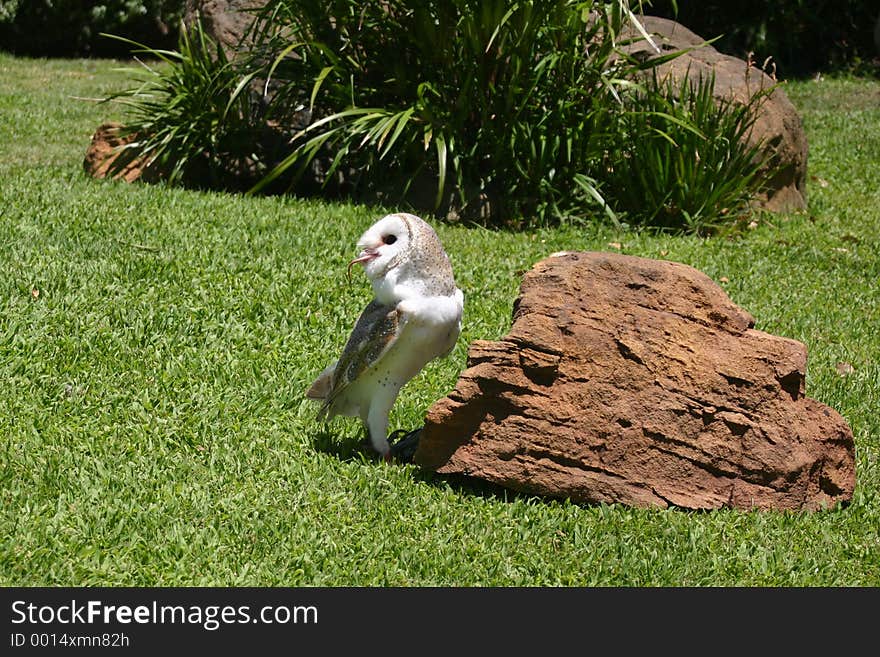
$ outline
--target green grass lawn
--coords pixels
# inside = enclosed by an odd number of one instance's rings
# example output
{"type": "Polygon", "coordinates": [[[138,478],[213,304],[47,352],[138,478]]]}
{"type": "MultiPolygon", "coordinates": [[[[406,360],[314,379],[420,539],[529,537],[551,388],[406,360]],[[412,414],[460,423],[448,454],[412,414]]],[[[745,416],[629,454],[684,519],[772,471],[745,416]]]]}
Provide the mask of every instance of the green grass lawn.
{"type": "Polygon", "coordinates": [[[855,433],[858,484],[851,506],[817,513],[651,510],[550,501],[444,480],[409,466],[391,466],[359,455],[360,423],[342,418],[322,427],[302,394],[314,376],[337,352],[371,290],[362,274],[347,284],[344,270],[360,234],[384,209],[277,198],[252,198],[86,179],[81,164],[91,133],[103,120],[123,118],[119,107],[86,101],[130,84],[109,61],[36,61],[0,55],[0,476],[0,585],[286,585],[700,585],[789,586],[880,585],[880,494],[880,81],[845,79],[788,83],[786,91],[803,113],[810,144],[810,212],[770,218],[737,239],[656,236],[596,228],[565,228],[516,234],[437,224],[466,298],[464,333],[451,358],[433,363],[404,389],[391,415],[392,428],[416,428],[430,403],[451,391],[473,339],[497,339],[507,331],[521,272],[556,249],[609,250],[688,263],[722,283],[734,301],[754,315],[759,329],[805,342],[809,351],[807,394],[841,411],[855,433]],[[846,377],[837,372],[842,361],[854,368],[846,377]]]}

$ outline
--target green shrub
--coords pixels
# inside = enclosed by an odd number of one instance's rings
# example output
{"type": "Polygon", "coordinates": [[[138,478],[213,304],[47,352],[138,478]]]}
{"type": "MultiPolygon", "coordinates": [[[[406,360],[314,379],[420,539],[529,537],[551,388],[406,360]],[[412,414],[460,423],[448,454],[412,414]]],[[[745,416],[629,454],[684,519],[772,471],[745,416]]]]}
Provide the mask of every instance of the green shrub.
{"type": "Polygon", "coordinates": [[[646,86],[627,96],[625,104],[628,111],[621,115],[622,131],[626,137],[614,142],[608,152],[603,189],[629,224],[684,230],[701,234],[732,226],[749,215],[749,202],[767,181],[773,170],[762,161],[760,144],[749,144],[748,138],[760,105],[772,89],[761,90],[745,106],[732,100],[718,100],[713,96],[714,76],[693,80],[683,79],[677,85],[669,79],[660,81],[654,75],[646,86]]]}
{"type": "Polygon", "coordinates": [[[337,0],[333,2],[270,0],[249,37],[256,42],[249,55],[231,62],[198,31],[182,37],[179,53],[157,53],[171,68],[155,70],[144,84],[121,95],[135,110],[129,126],[139,139],[128,147],[130,154],[157,158],[172,179],[194,184],[207,168],[207,183],[237,188],[256,182],[251,192],[288,191],[410,207],[420,212],[512,227],[617,217],[618,209],[629,223],[697,231],[731,219],[756,187],[745,166],[726,166],[748,160],[755,153],[738,154],[735,138],[727,145],[729,161],[717,149],[706,162],[714,168],[678,171],[690,176],[664,206],[658,187],[682,185],[651,140],[659,136],[679,146],[672,158],[693,159],[715,137],[731,139],[754,105],[741,111],[726,105],[713,114],[687,101],[675,105],[660,89],[639,85],[648,70],[676,55],[634,60],[620,52],[622,30],[633,18],[625,1],[606,3],[570,1],[509,3],[496,0],[369,1],[337,0]],[[641,88],[656,105],[649,112],[633,112],[628,103],[641,88]],[[640,157],[640,174],[625,182],[620,173],[640,157]],[[625,150],[631,141],[646,145],[649,151],[625,150]],[[707,200],[700,208],[685,200],[686,195],[707,200]],[[262,139],[269,128],[273,139],[262,139]]]}
{"type": "Polygon", "coordinates": [[[131,112],[122,134],[133,137],[111,165],[111,173],[121,170],[134,158],[141,158],[170,183],[180,183],[196,187],[242,189],[254,184],[267,168],[262,145],[269,130],[251,96],[249,86],[256,72],[242,76],[229,60],[221,47],[206,36],[197,22],[191,29],[181,29],[177,51],[161,51],[121,39],[135,48],[135,53],[147,53],[165,65],[148,64],[130,71],[139,85],[110,96],[107,101],[117,100],[129,106],[131,112]]]}
{"type": "Polygon", "coordinates": [[[67,56],[82,55],[105,56],[128,55],[128,49],[120,42],[99,37],[100,33],[114,33],[158,47],[173,46],[177,28],[183,16],[183,3],[179,0],[109,0],[85,2],[81,0],[0,0],[0,47],[17,54],[36,56],[67,56]]]}
{"type": "Polygon", "coordinates": [[[545,222],[593,215],[599,194],[589,172],[601,161],[613,125],[619,90],[635,72],[656,62],[637,63],[618,56],[614,42],[629,19],[627,2],[507,2],[495,0],[436,0],[429,3],[270,0],[263,13],[262,36],[255,51],[255,60],[273,62],[272,76],[281,83],[272,104],[283,106],[307,103],[314,122],[295,140],[293,151],[265,180],[286,172],[325,171],[324,184],[333,190],[390,203],[409,202],[453,215],[494,223],[545,222]]]}
{"type": "Polygon", "coordinates": [[[0,0],[0,26],[12,23],[13,22],[22,0],[0,0]]]}

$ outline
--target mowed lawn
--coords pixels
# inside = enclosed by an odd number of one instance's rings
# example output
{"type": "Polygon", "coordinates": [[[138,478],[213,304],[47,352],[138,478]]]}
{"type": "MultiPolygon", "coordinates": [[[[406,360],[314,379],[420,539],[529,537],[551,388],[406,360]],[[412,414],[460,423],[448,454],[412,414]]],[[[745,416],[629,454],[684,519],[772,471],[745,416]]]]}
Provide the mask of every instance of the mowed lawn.
{"type": "Polygon", "coordinates": [[[303,394],[313,377],[336,355],[371,290],[360,271],[349,285],[344,272],[360,233],[389,208],[198,192],[87,179],[81,164],[92,131],[105,120],[125,118],[121,107],[89,101],[131,84],[114,61],[27,60],[0,54],[0,585],[275,586],[405,585],[796,586],[880,585],[880,81],[832,78],[788,83],[785,89],[803,115],[810,144],[810,210],[788,216],[758,217],[758,226],[739,237],[706,239],[573,226],[516,233],[436,223],[466,298],[464,333],[450,358],[433,363],[404,389],[391,415],[392,428],[417,428],[431,403],[452,390],[472,339],[499,339],[508,329],[521,273],[538,260],[560,249],[606,250],[688,263],[722,283],[733,300],[754,315],[759,329],[805,342],[809,350],[807,394],[839,410],[855,431],[858,484],[851,505],[815,513],[653,510],[546,500],[431,475],[413,466],[388,465],[360,453],[360,423],[342,418],[322,426],[303,394]]]}

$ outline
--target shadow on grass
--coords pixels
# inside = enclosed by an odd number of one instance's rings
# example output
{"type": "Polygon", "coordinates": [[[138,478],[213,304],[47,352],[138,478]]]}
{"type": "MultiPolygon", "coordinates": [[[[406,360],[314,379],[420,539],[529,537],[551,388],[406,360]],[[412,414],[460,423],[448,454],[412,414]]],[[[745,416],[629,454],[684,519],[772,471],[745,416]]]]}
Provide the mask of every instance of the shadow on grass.
{"type": "MultiPolygon", "coordinates": [[[[517,501],[551,501],[551,499],[532,494],[519,492],[488,481],[462,475],[445,475],[421,468],[412,462],[412,456],[418,441],[410,445],[405,458],[395,459],[395,465],[399,466],[408,465],[412,466],[412,477],[415,482],[439,488],[448,487],[458,494],[477,497],[489,500],[509,502],[517,501]]],[[[378,466],[384,461],[371,447],[365,433],[361,433],[358,437],[342,436],[338,433],[325,428],[312,436],[312,444],[315,450],[335,457],[344,462],[353,462],[372,463],[378,466]]],[[[392,447],[394,447],[394,436],[392,432],[392,447]]]]}
{"type": "Polygon", "coordinates": [[[440,488],[448,487],[456,493],[461,495],[477,497],[492,501],[512,502],[516,501],[529,502],[539,501],[546,503],[557,501],[552,498],[516,491],[488,481],[462,475],[444,475],[414,466],[415,468],[412,473],[413,480],[419,483],[440,488]]]}
{"type": "MultiPolygon", "coordinates": [[[[385,460],[372,448],[365,429],[359,439],[341,437],[336,433],[325,428],[312,437],[312,444],[316,451],[327,453],[347,462],[355,460],[378,461],[385,460]]],[[[393,432],[388,438],[392,450],[391,455],[396,463],[411,463],[413,456],[418,445],[418,438],[421,428],[412,431],[398,430],[393,432]]]]}
{"type": "Polygon", "coordinates": [[[321,430],[312,437],[312,445],[316,451],[325,453],[333,456],[344,462],[381,462],[381,458],[370,446],[365,436],[353,437],[340,436],[339,433],[325,428],[321,430]]]}

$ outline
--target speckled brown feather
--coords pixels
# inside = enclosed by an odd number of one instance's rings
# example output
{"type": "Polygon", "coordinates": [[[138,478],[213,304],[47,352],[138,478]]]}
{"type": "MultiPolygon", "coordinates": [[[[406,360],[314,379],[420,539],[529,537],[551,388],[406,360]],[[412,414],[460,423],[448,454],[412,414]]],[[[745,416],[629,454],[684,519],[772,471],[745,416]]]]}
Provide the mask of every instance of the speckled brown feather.
{"type": "Polygon", "coordinates": [[[374,299],[366,307],[358,319],[333,372],[330,389],[319,412],[321,418],[332,414],[332,405],[340,394],[368,368],[378,363],[398,335],[400,328],[400,313],[396,308],[380,304],[374,299]]]}
{"type": "Polygon", "coordinates": [[[406,262],[399,265],[409,271],[418,272],[431,272],[432,276],[423,278],[427,284],[425,294],[447,296],[453,294],[456,288],[451,263],[435,231],[422,219],[414,215],[406,213],[397,213],[407,226],[411,245],[409,258],[406,262]]]}

